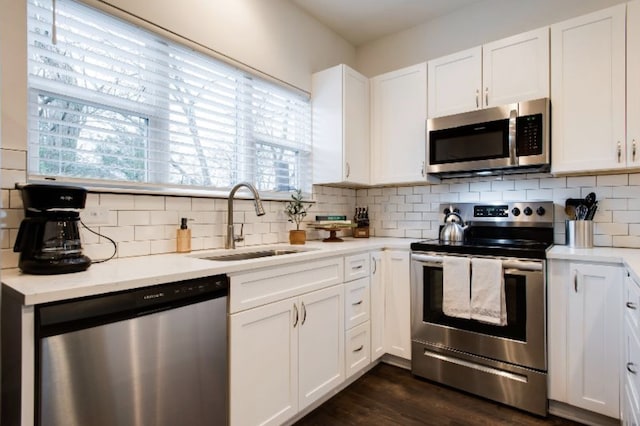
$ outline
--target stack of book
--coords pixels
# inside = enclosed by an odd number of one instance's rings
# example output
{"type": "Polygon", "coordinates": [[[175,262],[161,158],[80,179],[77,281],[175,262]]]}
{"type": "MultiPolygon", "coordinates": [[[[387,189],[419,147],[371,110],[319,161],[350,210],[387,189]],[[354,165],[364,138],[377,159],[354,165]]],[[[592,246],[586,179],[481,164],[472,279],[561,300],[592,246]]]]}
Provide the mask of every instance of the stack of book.
{"type": "Polygon", "coordinates": [[[316,221],[310,223],[311,226],[321,228],[342,228],[349,227],[353,226],[352,221],[348,219],[345,215],[316,215],[316,221]]]}

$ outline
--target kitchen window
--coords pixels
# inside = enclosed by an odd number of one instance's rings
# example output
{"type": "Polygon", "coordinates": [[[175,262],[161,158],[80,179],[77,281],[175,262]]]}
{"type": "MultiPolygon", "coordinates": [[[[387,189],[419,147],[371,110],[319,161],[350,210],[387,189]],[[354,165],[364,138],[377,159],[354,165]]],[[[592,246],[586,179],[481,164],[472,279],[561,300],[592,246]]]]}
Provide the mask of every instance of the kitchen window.
{"type": "Polygon", "coordinates": [[[131,188],[163,188],[225,190],[242,181],[251,181],[262,192],[288,192],[295,187],[311,192],[311,117],[309,96],[283,87],[85,5],[71,0],[28,0],[29,125],[28,170],[30,179],[53,178],[64,181],[79,181],[89,185],[131,188]]]}

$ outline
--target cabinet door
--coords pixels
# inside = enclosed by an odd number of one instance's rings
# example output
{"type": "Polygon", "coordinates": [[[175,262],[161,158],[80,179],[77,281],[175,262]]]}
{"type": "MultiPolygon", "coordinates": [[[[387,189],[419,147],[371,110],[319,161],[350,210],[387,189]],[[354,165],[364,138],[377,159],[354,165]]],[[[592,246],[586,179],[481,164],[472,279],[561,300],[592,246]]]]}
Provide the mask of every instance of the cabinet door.
{"type": "Polygon", "coordinates": [[[587,15],[556,24],[551,27],[551,88],[552,110],[552,172],[581,172],[595,170],[625,168],[625,5],[623,4],[587,15]]]}
{"type": "Polygon", "coordinates": [[[426,109],[426,87],[427,83],[426,64],[423,63],[375,77],[371,80],[372,88],[372,183],[379,184],[421,182],[425,181],[425,131],[426,109]]]}
{"type": "Polygon", "coordinates": [[[351,183],[368,184],[370,176],[369,160],[369,134],[370,130],[369,115],[369,79],[345,65],[340,65],[312,74],[312,99],[314,184],[347,182],[351,183]]]}
{"type": "Polygon", "coordinates": [[[579,263],[570,264],[571,278],[568,312],[567,353],[567,384],[569,404],[615,418],[619,418],[620,353],[621,341],[620,331],[622,322],[621,313],[622,287],[623,279],[622,268],[616,266],[594,265],[579,263]]]}
{"type": "Polygon", "coordinates": [[[369,320],[370,316],[370,278],[366,277],[345,284],[345,329],[349,329],[353,327],[369,320]]]}
{"type": "Polygon", "coordinates": [[[627,2],[627,136],[627,165],[630,167],[640,167],[640,56],[640,1],[627,2]]]}
{"type": "Polygon", "coordinates": [[[383,260],[382,251],[376,251],[371,253],[371,275],[370,284],[371,306],[370,320],[371,324],[371,359],[374,361],[382,356],[385,352],[384,332],[385,314],[385,291],[383,275],[383,260]]]}
{"type": "Polygon", "coordinates": [[[430,118],[460,113],[475,110],[482,107],[481,93],[482,79],[481,75],[482,67],[482,47],[477,47],[435,59],[428,62],[428,114],[430,118]]]}
{"type": "Polygon", "coordinates": [[[344,285],[339,285],[325,289],[316,291],[300,297],[299,350],[299,407],[303,409],[341,383],[345,377],[344,326],[344,285]]]}
{"type": "Polygon", "coordinates": [[[344,114],[343,118],[344,128],[344,141],[343,146],[345,162],[343,166],[344,181],[350,183],[369,184],[370,178],[370,123],[369,116],[370,110],[369,91],[369,79],[352,69],[345,66],[344,77],[344,97],[343,102],[344,114]]]}
{"type": "Polygon", "coordinates": [[[299,323],[299,316],[296,304],[297,298],[285,300],[231,315],[229,328],[230,336],[230,425],[279,425],[298,412],[298,335],[296,327],[299,323]]]}
{"type": "Polygon", "coordinates": [[[410,360],[411,356],[410,321],[410,253],[406,251],[387,251],[385,255],[385,329],[384,333],[386,352],[393,355],[410,360]]]}
{"type": "Polygon", "coordinates": [[[547,27],[486,44],[482,46],[483,56],[483,94],[482,104],[486,107],[498,106],[528,100],[549,97],[549,28],[547,27]]]}

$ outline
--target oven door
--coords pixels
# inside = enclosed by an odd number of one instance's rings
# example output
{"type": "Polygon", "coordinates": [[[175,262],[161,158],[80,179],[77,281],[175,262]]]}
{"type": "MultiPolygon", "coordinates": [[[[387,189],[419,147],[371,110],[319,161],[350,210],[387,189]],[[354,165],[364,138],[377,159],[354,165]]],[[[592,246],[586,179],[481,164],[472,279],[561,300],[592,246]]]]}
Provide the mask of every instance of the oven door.
{"type": "Polygon", "coordinates": [[[412,340],[415,341],[508,363],[546,371],[545,273],[543,261],[508,258],[502,259],[504,275],[507,316],[507,326],[492,325],[473,320],[455,318],[445,315],[442,310],[443,278],[442,261],[444,255],[436,254],[412,253],[411,296],[412,340]]]}

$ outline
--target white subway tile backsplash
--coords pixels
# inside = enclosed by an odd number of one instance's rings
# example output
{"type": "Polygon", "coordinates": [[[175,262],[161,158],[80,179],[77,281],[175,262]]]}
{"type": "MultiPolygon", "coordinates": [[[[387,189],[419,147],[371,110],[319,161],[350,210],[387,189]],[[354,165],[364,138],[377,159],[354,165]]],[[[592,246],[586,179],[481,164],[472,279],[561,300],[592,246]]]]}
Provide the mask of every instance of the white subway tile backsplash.
{"type": "Polygon", "coordinates": [[[139,195],[134,198],[134,210],[165,210],[165,196],[157,196],[139,195]]]}
{"type": "Polygon", "coordinates": [[[511,180],[506,180],[508,181],[495,181],[491,182],[491,190],[494,191],[506,191],[513,190],[515,187],[515,182],[511,180]]]}
{"type": "Polygon", "coordinates": [[[166,196],[165,199],[165,209],[168,211],[174,210],[175,211],[192,211],[192,198],[188,197],[166,196]]]}
{"type": "Polygon", "coordinates": [[[491,189],[491,182],[485,181],[481,181],[477,182],[471,182],[469,185],[469,190],[472,192],[479,192],[490,191],[491,189]]]}
{"type": "Polygon", "coordinates": [[[128,257],[150,255],[151,253],[151,241],[131,241],[127,242],[118,242],[118,257],[128,257]]]}
{"type": "Polygon", "coordinates": [[[619,174],[615,175],[602,175],[596,177],[596,187],[611,186],[625,186],[629,184],[629,175],[625,174],[619,174]]]}
{"type": "Polygon", "coordinates": [[[4,169],[20,170],[25,171],[27,167],[26,160],[27,158],[26,151],[16,150],[2,149],[0,157],[1,159],[1,168],[4,169]]]}
{"type": "Polygon", "coordinates": [[[552,200],[553,194],[553,190],[549,189],[541,189],[537,190],[527,190],[526,193],[526,199],[529,200],[538,200],[542,201],[547,200],[552,200]]]}
{"type": "Polygon", "coordinates": [[[567,181],[565,177],[550,177],[548,178],[543,178],[539,180],[539,188],[543,189],[566,188],[567,186],[567,181]]]}
{"type": "Polygon", "coordinates": [[[110,194],[106,193],[99,195],[100,199],[100,206],[108,208],[112,210],[130,210],[134,209],[134,203],[135,195],[127,194],[110,194]]]}
{"type": "Polygon", "coordinates": [[[596,176],[580,176],[576,177],[567,177],[567,187],[594,187],[596,184],[596,176]]]}
{"type": "Polygon", "coordinates": [[[7,189],[14,189],[16,183],[24,183],[26,180],[26,171],[22,170],[2,169],[0,172],[0,177],[1,187],[7,189]]]}
{"type": "Polygon", "coordinates": [[[150,211],[132,211],[124,210],[118,212],[118,226],[133,225],[148,225],[150,222],[150,211]]]}

